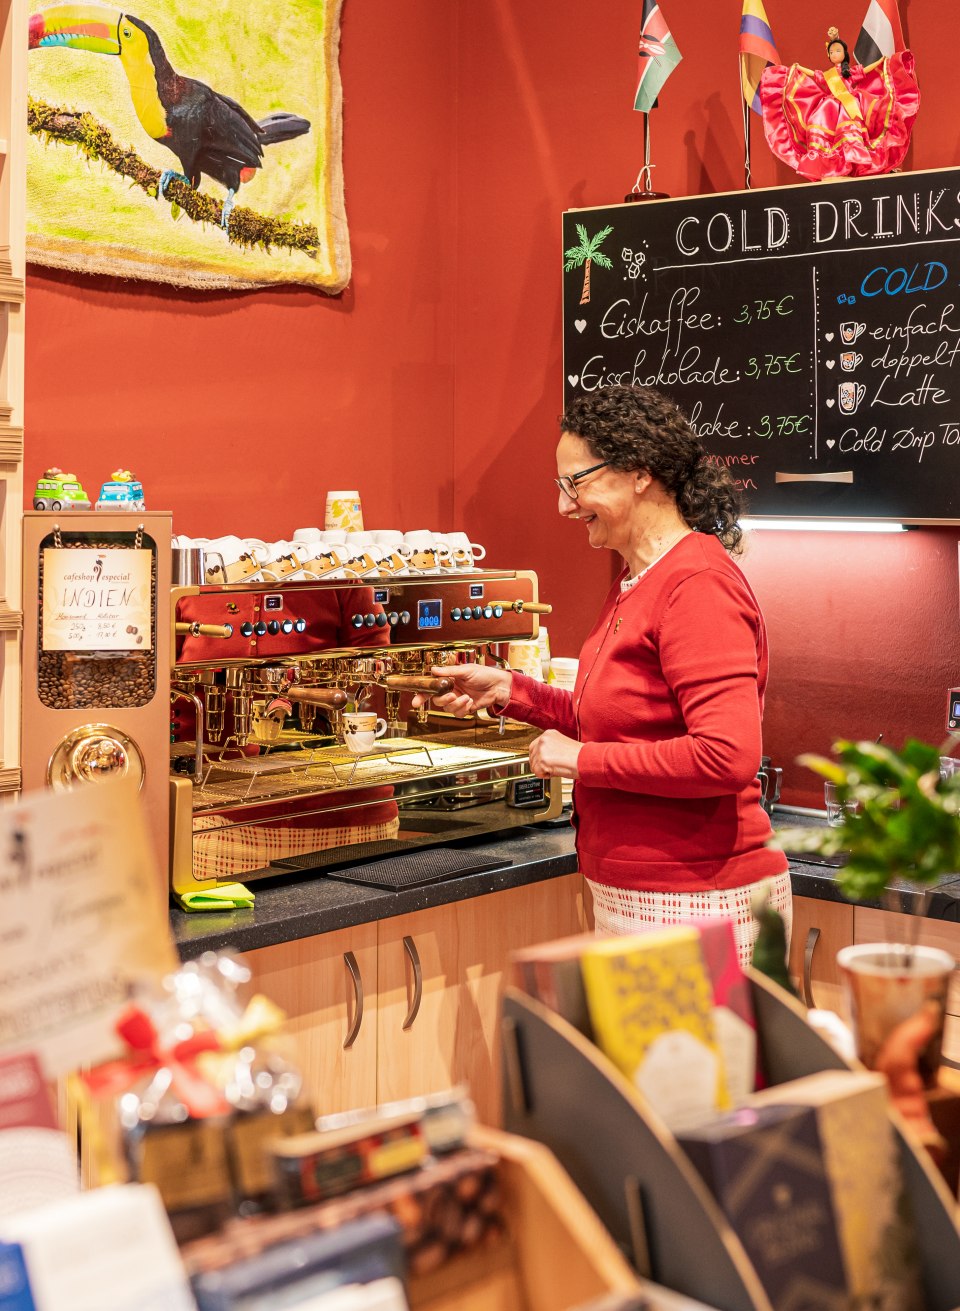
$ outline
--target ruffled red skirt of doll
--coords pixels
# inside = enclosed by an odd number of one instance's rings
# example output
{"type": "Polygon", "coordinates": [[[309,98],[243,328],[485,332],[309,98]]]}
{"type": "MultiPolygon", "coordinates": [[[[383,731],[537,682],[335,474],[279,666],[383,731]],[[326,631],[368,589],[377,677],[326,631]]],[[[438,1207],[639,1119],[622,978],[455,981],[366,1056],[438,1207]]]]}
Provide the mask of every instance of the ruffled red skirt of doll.
{"type": "Polygon", "coordinates": [[[887,57],[867,70],[852,64],[850,77],[844,84],[861,111],[856,116],[834,95],[822,74],[795,66],[768,66],[761,79],[759,91],[765,136],[773,154],[807,180],[847,176],[863,176],[887,172],[900,166],[906,154],[920,99],[912,52],[904,51],[887,57]]]}

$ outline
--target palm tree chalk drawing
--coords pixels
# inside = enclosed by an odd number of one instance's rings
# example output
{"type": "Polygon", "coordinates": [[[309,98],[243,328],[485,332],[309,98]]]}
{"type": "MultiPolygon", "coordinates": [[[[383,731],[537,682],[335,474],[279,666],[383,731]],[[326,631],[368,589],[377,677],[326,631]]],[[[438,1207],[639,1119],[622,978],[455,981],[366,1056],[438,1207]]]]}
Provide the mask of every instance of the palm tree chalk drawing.
{"type": "Polygon", "coordinates": [[[576,223],[576,230],[580,243],[564,252],[564,271],[569,272],[576,268],[584,267],[584,277],[583,288],[580,300],[581,305],[590,302],[590,285],[591,267],[594,262],[600,267],[606,269],[612,268],[612,261],[598,249],[613,230],[612,225],[603,228],[591,238],[582,224],[576,223]]]}

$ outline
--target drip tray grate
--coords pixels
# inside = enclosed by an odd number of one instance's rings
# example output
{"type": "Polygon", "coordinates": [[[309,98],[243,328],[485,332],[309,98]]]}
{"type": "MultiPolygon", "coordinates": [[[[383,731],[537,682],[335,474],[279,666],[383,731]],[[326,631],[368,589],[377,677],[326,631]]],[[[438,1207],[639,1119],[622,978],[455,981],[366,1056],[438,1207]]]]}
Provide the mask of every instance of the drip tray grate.
{"type": "Polygon", "coordinates": [[[390,858],[339,869],[330,875],[333,879],[357,883],[395,891],[432,884],[446,879],[511,867],[513,860],[491,857],[478,850],[465,850],[442,847],[395,854],[390,858]]]}

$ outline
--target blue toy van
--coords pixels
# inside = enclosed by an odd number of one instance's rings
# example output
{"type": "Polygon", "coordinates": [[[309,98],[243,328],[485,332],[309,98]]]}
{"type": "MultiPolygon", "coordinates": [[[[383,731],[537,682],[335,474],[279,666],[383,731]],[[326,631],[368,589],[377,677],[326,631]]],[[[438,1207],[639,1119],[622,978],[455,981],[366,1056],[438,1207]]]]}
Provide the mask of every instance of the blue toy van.
{"type": "Polygon", "coordinates": [[[95,507],[96,510],[124,511],[141,511],[145,509],[143,488],[141,483],[133,478],[129,470],[117,470],[113,472],[111,480],[102,485],[95,507]]]}

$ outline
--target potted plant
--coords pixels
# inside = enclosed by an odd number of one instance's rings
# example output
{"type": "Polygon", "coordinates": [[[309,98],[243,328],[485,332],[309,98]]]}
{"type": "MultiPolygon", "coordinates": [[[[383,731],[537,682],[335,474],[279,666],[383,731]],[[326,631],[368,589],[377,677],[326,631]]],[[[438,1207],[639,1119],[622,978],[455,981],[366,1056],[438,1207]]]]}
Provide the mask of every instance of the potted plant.
{"type": "MultiPolygon", "coordinates": [[[[960,874],[960,774],[941,767],[941,749],[911,739],[898,751],[877,742],[841,741],[835,744],[836,761],[812,754],[797,758],[834,785],[838,814],[831,826],[777,831],[774,844],[795,853],[847,854],[846,864],[838,871],[837,883],[848,900],[881,902],[891,908],[925,910],[934,887],[947,875],[960,874]],[[907,901],[898,895],[896,884],[918,887],[924,895],[907,901]]],[[[935,1081],[948,980],[955,963],[946,951],[916,945],[920,917],[903,943],[865,944],[845,948],[837,955],[844,977],[858,1054],[870,1068],[884,1068],[893,1032],[910,1020],[916,1030],[918,1066],[925,1085],[935,1081]]]]}
{"type": "Polygon", "coordinates": [[[879,742],[854,742],[843,740],[834,745],[837,761],[809,753],[797,759],[834,785],[841,810],[840,822],[830,827],[778,831],[775,844],[792,852],[847,853],[847,861],[838,873],[838,883],[845,896],[852,901],[887,901],[891,883],[901,880],[924,889],[927,896],[946,874],[960,874],[960,773],[941,775],[941,749],[910,739],[899,752],[879,742]]]}

